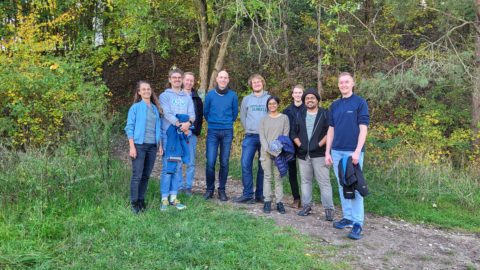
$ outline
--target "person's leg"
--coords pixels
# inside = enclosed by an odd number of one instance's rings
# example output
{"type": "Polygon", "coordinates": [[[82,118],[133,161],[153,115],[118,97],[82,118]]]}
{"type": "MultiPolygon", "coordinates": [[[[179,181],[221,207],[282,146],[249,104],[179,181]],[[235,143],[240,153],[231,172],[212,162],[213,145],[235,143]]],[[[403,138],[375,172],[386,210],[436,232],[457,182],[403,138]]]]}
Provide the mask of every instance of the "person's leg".
{"type": "Polygon", "coordinates": [[[173,176],[173,174],[168,174],[166,173],[168,164],[167,158],[163,155],[162,162],[162,170],[160,178],[161,179],[160,184],[160,188],[161,198],[162,200],[167,199],[170,193],[171,184],[173,176]]]}
{"type": "Polygon", "coordinates": [[[135,144],[137,155],[135,159],[132,159],[132,173],[130,185],[130,201],[133,203],[139,200],[139,192],[142,175],[145,165],[145,160],[146,152],[143,145],[141,144],[135,144]]]}
{"type": "Polygon", "coordinates": [[[147,188],[148,184],[148,181],[154,166],[157,152],[157,148],[155,144],[152,144],[147,146],[145,158],[145,165],[143,169],[142,177],[141,182],[139,188],[138,196],[138,200],[143,201],[144,201],[147,188]]]}
{"type": "Polygon", "coordinates": [[[223,135],[222,138],[220,145],[220,166],[219,177],[220,181],[219,182],[219,190],[225,191],[226,185],[229,169],[229,161],[231,145],[233,140],[233,129],[225,129],[227,130],[222,130],[223,135]]]}
{"type": "MultiPolygon", "coordinates": [[[[259,200],[263,199],[263,187],[264,175],[264,171],[261,165],[261,163],[259,159],[258,161],[258,166],[256,182],[255,199],[259,200]]],[[[256,147],[255,152],[259,153],[258,154],[258,158],[260,159],[261,144],[258,134],[255,138],[255,143],[256,147]]]]}
{"type": "Polygon", "coordinates": [[[195,174],[196,158],[196,156],[197,136],[192,134],[192,135],[189,139],[190,162],[187,164],[186,171],[186,177],[185,185],[182,187],[187,190],[191,190],[193,183],[195,174]]]}
{"type": "Polygon", "coordinates": [[[253,176],[252,171],[253,165],[253,161],[256,150],[254,135],[250,135],[246,134],[242,142],[241,166],[242,170],[242,178],[243,190],[242,197],[247,198],[253,198],[254,191],[253,190],[253,176]]]}
{"type": "Polygon", "coordinates": [[[348,220],[353,221],[352,210],[352,200],[348,199],[345,199],[343,195],[343,188],[339,182],[338,165],[340,161],[343,157],[344,155],[348,156],[350,152],[332,150],[331,152],[331,156],[333,160],[333,167],[335,175],[337,180],[339,192],[340,201],[341,201],[342,210],[343,218],[348,220]]]}
{"type": "Polygon", "coordinates": [[[280,173],[277,167],[275,166],[273,166],[273,174],[275,181],[275,191],[276,203],[283,203],[283,195],[284,197],[283,188],[283,182],[281,176],[280,178],[280,173]]]}
{"type": "MultiPolygon", "coordinates": [[[[351,203],[352,209],[352,222],[360,224],[363,228],[364,220],[364,200],[362,195],[356,190],[355,193],[355,197],[352,201],[351,203]]],[[[363,152],[360,154],[359,161],[360,166],[363,170],[363,164],[364,154],[363,152]]]]}
{"type": "Polygon", "coordinates": [[[207,159],[206,170],[206,190],[213,192],[215,188],[215,165],[217,157],[219,141],[217,137],[219,131],[212,129],[208,129],[206,141],[206,155],[207,159]]]}
{"type": "Polygon", "coordinates": [[[332,190],[331,184],[329,176],[329,169],[325,163],[325,157],[319,157],[317,158],[313,158],[311,159],[314,172],[316,180],[320,188],[322,206],[326,209],[334,209],[332,190]]]}
{"type": "Polygon", "coordinates": [[[272,161],[269,155],[265,154],[266,157],[262,157],[261,165],[263,169],[264,173],[263,191],[264,195],[264,201],[267,202],[271,202],[272,200],[272,186],[271,188],[272,180],[272,161]]]}
{"type": "Polygon", "coordinates": [[[288,162],[288,169],[289,181],[292,193],[294,200],[299,200],[300,198],[298,182],[297,175],[297,163],[296,159],[294,159],[288,162]]]}
{"type": "Polygon", "coordinates": [[[299,159],[298,158],[299,164],[300,173],[301,181],[301,196],[302,204],[304,207],[308,205],[311,205],[312,201],[312,186],[313,174],[313,170],[310,158],[306,156],[305,160],[299,159]]]}

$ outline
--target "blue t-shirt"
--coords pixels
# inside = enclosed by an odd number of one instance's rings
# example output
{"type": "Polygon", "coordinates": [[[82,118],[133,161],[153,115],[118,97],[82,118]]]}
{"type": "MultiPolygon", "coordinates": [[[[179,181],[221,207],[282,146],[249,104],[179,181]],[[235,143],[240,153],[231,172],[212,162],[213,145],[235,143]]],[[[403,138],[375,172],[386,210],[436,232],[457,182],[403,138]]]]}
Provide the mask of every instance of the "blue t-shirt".
{"type": "MultiPolygon", "coordinates": [[[[359,131],[360,133],[359,125],[361,124],[369,126],[370,119],[366,100],[354,94],[351,97],[339,99],[333,102],[330,108],[329,119],[329,125],[334,128],[334,137],[332,145],[332,150],[343,151],[355,151],[358,141],[359,131]]],[[[364,152],[364,146],[361,151],[364,152]]]]}

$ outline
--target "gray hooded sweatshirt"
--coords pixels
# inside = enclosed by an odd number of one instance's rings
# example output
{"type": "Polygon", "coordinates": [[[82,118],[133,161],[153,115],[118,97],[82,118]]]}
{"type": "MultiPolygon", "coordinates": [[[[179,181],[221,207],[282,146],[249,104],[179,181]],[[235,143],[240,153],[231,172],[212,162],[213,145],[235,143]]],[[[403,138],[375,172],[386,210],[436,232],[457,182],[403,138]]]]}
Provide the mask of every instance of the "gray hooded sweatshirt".
{"type": "Polygon", "coordinates": [[[259,127],[260,121],[267,113],[267,108],[266,104],[267,100],[270,96],[267,91],[264,91],[262,95],[257,97],[253,93],[249,95],[244,97],[241,104],[240,119],[246,133],[255,134],[259,134],[259,127]]]}

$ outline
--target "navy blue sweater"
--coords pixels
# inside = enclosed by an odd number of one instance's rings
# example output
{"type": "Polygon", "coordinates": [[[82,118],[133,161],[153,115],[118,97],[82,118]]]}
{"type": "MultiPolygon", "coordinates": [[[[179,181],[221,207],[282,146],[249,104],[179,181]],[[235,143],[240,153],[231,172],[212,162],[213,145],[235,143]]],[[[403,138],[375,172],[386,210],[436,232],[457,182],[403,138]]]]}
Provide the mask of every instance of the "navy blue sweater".
{"type": "MultiPolygon", "coordinates": [[[[334,128],[334,137],[332,147],[333,150],[342,151],[355,151],[358,141],[359,131],[360,133],[359,125],[363,124],[368,126],[370,119],[366,100],[354,94],[351,97],[339,99],[333,102],[330,108],[329,119],[329,125],[334,128]]],[[[361,151],[365,151],[363,147],[361,151]]]]}
{"type": "Polygon", "coordinates": [[[233,124],[237,118],[238,114],[238,98],[235,92],[230,89],[223,95],[217,93],[216,89],[211,89],[208,93],[205,98],[204,111],[204,116],[208,124],[209,129],[233,129],[233,124]]]}

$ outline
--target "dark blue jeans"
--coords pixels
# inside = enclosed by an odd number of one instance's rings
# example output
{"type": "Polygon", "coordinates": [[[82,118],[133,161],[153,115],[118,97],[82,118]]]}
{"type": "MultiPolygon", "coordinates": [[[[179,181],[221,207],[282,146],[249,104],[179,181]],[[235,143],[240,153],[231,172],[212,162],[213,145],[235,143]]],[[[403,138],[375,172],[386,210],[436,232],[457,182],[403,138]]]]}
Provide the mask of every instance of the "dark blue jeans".
{"type": "Polygon", "coordinates": [[[206,171],[206,179],[207,191],[214,191],[215,187],[215,167],[217,156],[218,150],[220,147],[220,160],[219,183],[219,190],[225,190],[227,180],[230,151],[233,138],[233,129],[208,129],[206,141],[206,154],[207,158],[206,171]]]}
{"type": "MultiPolygon", "coordinates": [[[[260,157],[260,153],[261,145],[260,140],[258,134],[246,134],[242,143],[242,154],[241,158],[242,176],[243,192],[243,196],[249,198],[253,198],[254,193],[253,188],[253,161],[256,153],[258,153],[258,157],[260,157]]],[[[259,198],[263,198],[263,192],[264,172],[259,159],[258,164],[258,169],[257,173],[256,184],[255,197],[261,199],[259,198]]]]}
{"type": "Polygon", "coordinates": [[[130,188],[130,201],[144,200],[149,178],[151,173],[154,166],[155,161],[157,152],[157,148],[156,144],[135,144],[137,155],[136,159],[132,159],[132,174],[130,188]]]}

